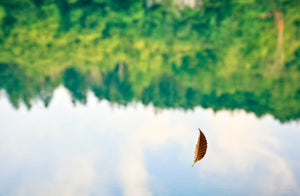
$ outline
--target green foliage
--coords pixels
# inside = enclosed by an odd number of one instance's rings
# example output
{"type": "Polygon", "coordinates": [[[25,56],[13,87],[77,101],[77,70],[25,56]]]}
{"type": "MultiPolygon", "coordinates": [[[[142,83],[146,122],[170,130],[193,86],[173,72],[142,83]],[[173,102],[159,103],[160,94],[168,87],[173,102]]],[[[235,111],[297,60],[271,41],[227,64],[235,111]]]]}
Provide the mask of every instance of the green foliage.
{"type": "Polygon", "coordinates": [[[264,1],[259,0],[239,1],[203,0],[201,6],[193,9],[187,7],[181,8],[174,6],[171,1],[162,1],[147,9],[145,0],[22,0],[0,1],[0,89],[5,89],[12,104],[17,108],[22,100],[30,108],[33,100],[40,99],[48,106],[51,100],[54,89],[61,83],[70,91],[74,103],[79,102],[85,104],[87,100],[87,92],[92,90],[98,98],[125,105],[132,101],[140,101],[146,105],[152,103],[155,107],[192,109],[197,106],[209,107],[215,110],[240,108],[260,116],[269,113],[282,121],[300,118],[300,87],[299,83],[300,73],[300,51],[299,28],[300,24],[299,1],[280,0],[264,1]],[[280,37],[275,12],[282,12],[284,23],[283,43],[278,42],[280,37]],[[281,52],[284,51],[284,63],[279,62],[281,52]]]}

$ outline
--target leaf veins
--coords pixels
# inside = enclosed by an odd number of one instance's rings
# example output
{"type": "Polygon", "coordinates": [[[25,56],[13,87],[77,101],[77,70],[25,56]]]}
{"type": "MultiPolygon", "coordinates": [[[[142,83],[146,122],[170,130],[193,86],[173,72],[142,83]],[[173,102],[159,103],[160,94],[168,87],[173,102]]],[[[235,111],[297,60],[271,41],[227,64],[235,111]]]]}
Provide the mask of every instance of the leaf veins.
{"type": "Polygon", "coordinates": [[[198,127],[198,129],[200,133],[198,139],[198,140],[195,151],[195,155],[194,162],[192,166],[193,167],[196,162],[200,160],[205,156],[207,149],[207,142],[206,138],[201,130],[198,127]]]}

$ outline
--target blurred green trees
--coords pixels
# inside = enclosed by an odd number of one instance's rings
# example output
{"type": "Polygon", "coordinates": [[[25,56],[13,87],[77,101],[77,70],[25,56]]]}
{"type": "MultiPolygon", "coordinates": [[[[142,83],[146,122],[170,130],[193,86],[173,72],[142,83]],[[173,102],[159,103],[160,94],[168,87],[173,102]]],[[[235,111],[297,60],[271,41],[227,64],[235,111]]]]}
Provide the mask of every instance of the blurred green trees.
{"type": "Polygon", "coordinates": [[[63,84],[71,93],[73,102],[86,103],[88,91],[93,91],[98,98],[121,104],[126,104],[132,101],[140,101],[146,105],[150,103],[157,107],[192,109],[196,106],[209,107],[215,110],[240,108],[250,112],[254,112],[259,116],[269,113],[282,121],[300,118],[300,44],[299,37],[300,15],[298,11],[300,7],[299,0],[281,0],[263,1],[259,0],[237,1],[203,0],[200,6],[192,9],[188,7],[179,8],[168,1],[162,1],[150,7],[146,7],[146,0],[15,0],[0,2],[0,88],[5,89],[12,104],[17,108],[21,100],[30,108],[33,100],[40,99],[48,106],[51,100],[53,91],[59,84],[63,84]]]}

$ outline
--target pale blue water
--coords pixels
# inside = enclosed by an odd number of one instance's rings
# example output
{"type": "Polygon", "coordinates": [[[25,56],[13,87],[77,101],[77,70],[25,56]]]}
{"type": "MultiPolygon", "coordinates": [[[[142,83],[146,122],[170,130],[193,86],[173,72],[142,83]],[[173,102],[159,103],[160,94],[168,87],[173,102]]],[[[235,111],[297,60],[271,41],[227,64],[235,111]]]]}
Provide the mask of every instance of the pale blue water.
{"type": "Polygon", "coordinates": [[[150,106],[146,107],[139,103],[131,104],[126,107],[112,106],[106,101],[99,101],[90,93],[86,106],[80,105],[73,106],[66,90],[61,87],[56,90],[52,102],[46,110],[42,103],[36,102],[29,112],[24,105],[18,110],[14,109],[2,92],[0,102],[0,195],[125,195],[129,196],[142,195],[300,195],[300,145],[299,141],[300,135],[299,122],[291,122],[282,124],[269,115],[259,119],[252,113],[247,113],[241,110],[233,111],[220,111],[215,113],[210,109],[195,108],[193,111],[185,112],[181,110],[157,110],[150,106]],[[192,168],[195,147],[200,127],[208,139],[208,148],[206,156],[192,168]]]}

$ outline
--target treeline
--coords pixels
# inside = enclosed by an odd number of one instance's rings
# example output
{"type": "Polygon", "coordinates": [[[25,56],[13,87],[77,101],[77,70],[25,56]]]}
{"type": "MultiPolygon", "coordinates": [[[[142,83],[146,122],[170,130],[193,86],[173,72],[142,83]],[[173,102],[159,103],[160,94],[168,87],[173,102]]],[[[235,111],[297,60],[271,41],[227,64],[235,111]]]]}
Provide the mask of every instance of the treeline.
{"type": "Polygon", "coordinates": [[[11,0],[0,2],[0,89],[5,89],[12,104],[17,108],[21,100],[30,108],[35,99],[42,99],[46,106],[50,103],[54,89],[61,84],[70,90],[74,102],[85,103],[87,91],[93,91],[98,98],[121,104],[125,104],[134,100],[141,101],[145,104],[151,103],[157,107],[176,107],[190,109],[196,106],[211,107],[215,110],[240,108],[254,112],[259,116],[268,113],[283,121],[299,118],[300,76],[300,13],[300,2],[296,0],[244,1],[202,0],[200,6],[193,8],[176,6],[170,0],[154,1],[152,6],[148,7],[145,0],[11,0]]]}
{"type": "Polygon", "coordinates": [[[97,66],[101,64],[103,70],[111,70],[117,62],[122,61],[133,67],[142,71],[151,70],[171,69],[172,64],[179,64],[183,56],[194,57],[196,53],[209,54],[204,51],[210,50],[214,52],[217,60],[208,66],[231,73],[243,69],[255,69],[262,73],[269,74],[270,69],[279,74],[283,69],[293,69],[293,71],[300,69],[298,54],[300,50],[299,32],[300,18],[298,11],[300,7],[299,1],[294,0],[248,1],[241,1],[203,0],[200,7],[192,9],[188,7],[180,9],[172,4],[173,1],[162,0],[160,4],[155,4],[148,9],[144,0],[12,0],[0,2],[0,61],[4,63],[15,63],[45,72],[49,69],[62,70],[70,66],[97,66]],[[284,25],[284,30],[280,30],[282,25],[284,25]]]}
{"type": "MultiPolygon", "coordinates": [[[[37,78],[33,76],[29,76],[17,65],[0,64],[0,89],[5,89],[10,101],[16,109],[22,101],[30,110],[33,100],[42,100],[46,108],[49,106],[53,95],[53,91],[61,84],[69,91],[74,104],[78,103],[87,104],[87,93],[91,90],[100,101],[104,99],[116,104],[125,105],[131,102],[142,102],[145,106],[151,103],[154,107],[161,108],[181,108],[184,110],[190,110],[197,106],[205,108],[211,108],[215,111],[223,109],[233,110],[236,109],[243,109],[248,112],[253,112],[259,117],[265,114],[271,114],[276,118],[283,122],[300,118],[300,110],[299,106],[300,96],[300,91],[291,99],[288,94],[280,94],[280,98],[273,92],[277,88],[285,88],[283,83],[279,81],[274,85],[274,89],[269,89],[262,94],[258,94],[254,91],[241,91],[236,88],[234,92],[230,93],[226,92],[222,93],[218,93],[223,86],[218,85],[223,81],[217,81],[210,85],[214,87],[207,92],[203,92],[198,85],[189,85],[184,82],[182,82],[179,75],[160,75],[139,92],[134,91],[139,84],[129,82],[131,75],[127,65],[122,65],[118,64],[113,70],[106,73],[101,72],[99,69],[84,73],[76,68],[69,68],[59,75],[54,78],[49,77],[41,78],[37,78]]],[[[254,78],[248,79],[249,85],[257,79],[254,78]]],[[[245,80],[239,80],[239,82],[245,82],[245,80]]]]}

